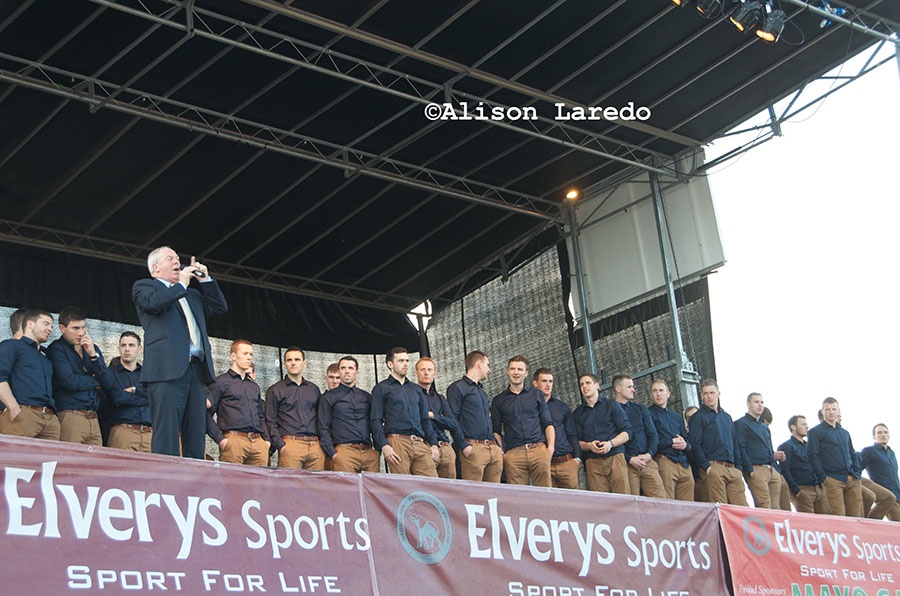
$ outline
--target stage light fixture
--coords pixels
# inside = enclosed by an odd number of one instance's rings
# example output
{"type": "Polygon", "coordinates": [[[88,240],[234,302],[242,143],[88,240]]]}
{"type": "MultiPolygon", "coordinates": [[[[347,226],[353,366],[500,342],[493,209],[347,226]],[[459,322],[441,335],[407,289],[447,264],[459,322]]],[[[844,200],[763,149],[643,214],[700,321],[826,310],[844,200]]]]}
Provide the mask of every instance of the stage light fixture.
{"type": "Polygon", "coordinates": [[[697,11],[702,15],[706,16],[707,15],[713,14],[720,10],[721,4],[721,0],[697,0],[696,7],[697,11]]]}
{"type": "Polygon", "coordinates": [[[677,7],[683,7],[690,1],[688,0],[671,0],[672,4],[676,6],[677,7]]]}
{"type": "Polygon", "coordinates": [[[733,15],[728,20],[740,31],[745,33],[750,30],[758,26],[763,20],[763,8],[761,3],[757,1],[744,1],[733,15]]]}
{"type": "Polygon", "coordinates": [[[785,24],[785,13],[781,10],[772,10],[767,16],[764,23],[756,32],[757,36],[769,43],[773,43],[777,41],[783,31],[785,24]]]}

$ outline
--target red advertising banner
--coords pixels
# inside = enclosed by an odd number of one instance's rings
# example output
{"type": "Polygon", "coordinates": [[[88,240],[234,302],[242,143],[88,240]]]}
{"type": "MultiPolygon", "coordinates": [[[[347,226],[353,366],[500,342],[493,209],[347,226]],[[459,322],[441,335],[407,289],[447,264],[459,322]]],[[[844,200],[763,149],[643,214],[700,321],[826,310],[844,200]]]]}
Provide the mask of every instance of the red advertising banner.
{"type": "Polygon", "coordinates": [[[459,594],[534,596],[679,596],[728,593],[714,507],[555,489],[540,489],[401,476],[303,472],[185,460],[69,444],[0,436],[2,479],[0,555],[5,570],[1,592],[15,594],[178,592],[189,594],[251,593],[376,595],[459,594]]]}
{"type": "Polygon", "coordinates": [[[822,515],[794,513],[721,505],[719,513],[735,596],[900,596],[900,536],[897,525],[890,522],[822,515]]]}
{"type": "Polygon", "coordinates": [[[378,475],[367,477],[363,485],[369,515],[375,573],[382,593],[536,596],[690,596],[728,594],[714,508],[707,504],[682,503],[599,493],[378,475]]]}

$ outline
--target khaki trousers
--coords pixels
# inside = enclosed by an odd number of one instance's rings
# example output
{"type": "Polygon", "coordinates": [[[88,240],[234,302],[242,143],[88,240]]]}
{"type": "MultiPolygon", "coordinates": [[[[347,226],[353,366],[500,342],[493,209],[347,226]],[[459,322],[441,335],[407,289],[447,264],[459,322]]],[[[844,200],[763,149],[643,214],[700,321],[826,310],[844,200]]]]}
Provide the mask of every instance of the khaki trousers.
{"type": "Polygon", "coordinates": [[[387,442],[401,459],[399,464],[388,464],[390,473],[434,477],[438,477],[430,446],[422,440],[415,440],[397,435],[387,435],[387,442]]]}
{"type": "Polygon", "coordinates": [[[656,498],[665,498],[665,492],[659,471],[657,462],[652,459],[649,460],[644,468],[639,470],[630,464],[627,467],[628,471],[629,487],[630,494],[636,496],[640,496],[643,491],[644,496],[656,498]]]}
{"type": "Polygon", "coordinates": [[[545,444],[538,443],[529,448],[525,445],[512,448],[503,455],[503,466],[506,473],[507,484],[524,485],[529,485],[529,479],[532,486],[551,487],[551,478],[550,467],[551,453],[545,444]]]}
{"type": "Polygon", "coordinates": [[[447,441],[442,441],[439,447],[440,453],[440,461],[436,466],[437,473],[439,477],[447,479],[456,479],[457,475],[456,470],[456,454],[452,446],[447,441]]]}
{"type": "Polygon", "coordinates": [[[744,506],[749,506],[745,496],[745,486],[743,477],[740,471],[731,464],[726,465],[718,461],[710,461],[710,471],[700,470],[701,479],[705,479],[709,502],[730,504],[744,506]]]}
{"type": "Polygon", "coordinates": [[[319,444],[318,440],[314,438],[303,438],[286,435],[282,437],[285,444],[279,452],[278,463],[278,468],[291,468],[318,471],[325,470],[325,455],[319,444]]]}
{"type": "Polygon", "coordinates": [[[576,459],[572,458],[565,461],[554,463],[551,461],[550,469],[551,479],[551,486],[560,488],[575,489],[579,489],[579,482],[578,473],[581,463],[576,459]]]}
{"type": "Polygon", "coordinates": [[[891,512],[892,509],[897,508],[896,498],[894,494],[889,490],[867,478],[861,478],[863,508],[860,516],[872,519],[882,519],[891,512]]]}
{"type": "Polygon", "coordinates": [[[659,474],[665,493],[665,497],[669,499],[676,499],[682,501],[694,501],[695,489],[695,483],[690,467],[685,467],[665,456],[661,455],[657,455],[654,459],[658,466],[659,474]]]}
{"type": "Polygon", "coordinates": [[[591,458],[585,461],[586,482],[589,490],[599,492],[608,492],[622,494],[630,494],[628,475],[628,466],[623,453],[619,453],[612,456],[591,458]]]}
{"type": "Polygon", "coordinates": [[[82,444],[102,446],[102,437],[96,412],[88,412],[80,410],[65,410],[57,413],[60,425],[60,434],[59,439],[62,441],[82,444]]]}
{"type": "Polygon", "coordinates": [[[380,467],[380,458],[378,452],[368,445],[359,447],[354,444],[339,444],[335,446],[335,453],[332,459],[334,471],[341,472],[361,473],[364,472],[378,472],[380,467]]]}
{"type": "Polygon", "coordinates": [[[143,427],[136,425],[116,424],[111,427],[108,443],[109,447],[114,448],[149,453],[151,452],[152,431],[150,427],[143,427]]]}
{"type": "Polygon", "coordinates": [[[21,406],[21,410],[15,420],[11,420],[9,408],[0,412],[0,434],[54,440],[60,440],[60,425],[57,417],[48,407],[42,410],[35,410],[28,406],[21,406]]]}
{"type": "Polygon", "coordinates": [[[252,433],[254,438],[247,437],[232,431],[227,431],[223,434],[227,440],[225,448],[220,451],[219,461],[223,462],[264,467],[268,466],[269,447],[266,441],[256,433],[252,433]]]}
{"type": "Polygon", "coordinates": [[[790,498],[797,512],[824,514],[829,514],[830,510],[824,491],[820,486],[812,486],[800,485],[800,495],[791,495],[790,498]]]}
{"type": "Polygon", "coordinates": [[[753,498],[755,507],[759,508],[776,509],[780,509],[780,499],[782,479],[779,473],[775,470],[774,466],[766,465],[753,465],[753,474],[746,478],[749,489],[753,498]]]}
{"type": "Polygon", "coordinates": [[[462,479],[469,480],[499,483],[503,467],[503,457],[502,450],[494,443],[487,444],[483,441],[472,441],[466,439],[473,448],[471,454],[467,457],[460,452],[461,474],[462,479]]]}
{"type": "Polygon", "coordinates": [[[862,504],[861,485],[860,480],[849,474],[846,481],[842,482],[828,476],[823,483],[823,487],[828,504],[832,515],[846,516],[851,517],[861,517],[862,511],[862,504]]]}

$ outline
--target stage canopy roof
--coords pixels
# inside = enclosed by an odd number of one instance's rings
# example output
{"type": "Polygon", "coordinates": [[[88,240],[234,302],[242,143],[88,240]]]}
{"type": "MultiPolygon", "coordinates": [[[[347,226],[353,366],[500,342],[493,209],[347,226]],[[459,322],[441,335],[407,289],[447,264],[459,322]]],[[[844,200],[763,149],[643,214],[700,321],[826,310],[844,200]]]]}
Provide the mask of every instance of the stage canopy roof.
{"type": "MultiPolygon", "coordinates": [[[[381,351],[416,335],[403,313],[429,298],[437,309],[509,270],[561,238],[565,190],[625,179],[648,168],[672,174],[672,156],[688,154],[878,40],[845,26],[820,27],[821,17],[785,1],[787,25],[779,43],[766,44],[751,33],[742,35],[720,15],[701,19],[692,2],[680,9],[667,0],[521,2],[388,0],[351,2],[38,0],[0,3],[0,237],[4,275],[0,303],[58,309],[74,302],[95,318],[137,322],[130,300],[131,281],[147,274],[143,262],[149,249],[164,243],[204,261],[226,288],[232,311],[210,329],[215,334],[277,345],[299,342],[318,350],[381,351]],[[619,107],[650,108],[648,120],[556,120],[574,106],[619,107]],[[502,107],[505,120],[428,120],[428,103],[467,105],[471,116],[502,107]],[[515,120],[517,108],[534,107],[538,120],[515,120]]],[[[883,33],[897,28],[900,2],[871,1],[851,6],[853,19],[883,33]]]]}

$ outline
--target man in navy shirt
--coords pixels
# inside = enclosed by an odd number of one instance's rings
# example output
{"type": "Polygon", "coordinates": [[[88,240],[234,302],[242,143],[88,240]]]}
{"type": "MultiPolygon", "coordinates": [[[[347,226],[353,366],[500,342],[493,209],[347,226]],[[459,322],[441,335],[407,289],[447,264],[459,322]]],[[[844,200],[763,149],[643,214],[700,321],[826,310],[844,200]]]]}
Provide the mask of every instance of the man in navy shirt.
{"type": "Polygon", "coordinates": [[[579,380],[580,390],[585,401],[572,412],[579,441],[579,446],[585,459],[585,471],[588,490],[624,494],[630,494],[628,475],[628,467],[624,454],[624,444],[628,441],[630,429],[627,418],[621,405],[610,399],[601,399],[599,393],[599,380],[594,374],[583,374],[579,380]]]}
{"type": "Polygon", "coordinates": [[[895,496],[896,500],[884,513],[880,512],[879,519],[885,515],[892,521],[900,521],[900,482],[898,478],[898,463],[895,453],[888,445],[890,434],[887,425],[880,423],[873,428],[874,445],[864,448],[860,455],[861,468],[867,470],[870,480],[888,490],[895,496]]]}
{"type": "Polygon", "coordinates": [[[295,346],[291,346],[284,351],[284,366],[287,373],[285,377],[267,389],[265,402],[266,420],[273,448],[278,452],[278,467],[284,467],[320,471],[325,469],[325,455],[319,443],[318,428],[318,407],[320,392],[319,387],[302,376],[307,364],[303,350],[295,346]]]}
{"type": "Polygon", "coordinates": [[[375,448],[380,450],[390,471],[394,473],[437,477],[436,464],[440,459],[437,436],[430,421],[426,396],[419,385],[407,379],[409,356],[406,348],[394,347],[386,355],[386,365],[390,372],[387,378],[373,387],[370,421],[375,448]]]}
{"type": "Polygon", "coordinates": [[[747,400],[748,413],[733,423],[743,461],[742,468],[752,470],[746,476],[748,485],[756,507],[761,508],[780,509],[781,476],[776,468],[775,457],[772,447],[771,435],[768,427],[763,420],[764,399],[760,393],[753,392],[748,395],[747,400]]]}
{"type": "Polygon", "coordinates": [[[31,310],[25,316],[22,339],[4,342],[0,351],[0,399],[6,408],[0,415],[0,434],[59,440],[59,422],[55,414],[52,387],[53,366],[40,350],[40,346],[50,338],[53,321],[51,314],[40,310],[31,310]]]}
{"type": "Polygon", "coordinates": [[[791,433],[791,437],[779,446],[779,451],[784,452],[784,460],[781,466],[783,478],[789,489],[791,497],[791,501],[797,512],[826,514],[830,512],[824,491],[816,478],[809,460],[807,443],[808,425],[806,418],[800,415],[795,415],[790,418],[788,422],[791,433]]]}
{"type": "Polygon", "coordinates": [[[418,384],[427,396],[428,414],[438,441],[440,459],[437,463],[436,468],[439,477],[453,479],[457,478],[456,465],[456,455],[453,447],[448,440],[446,432],[450,432],[455,445],[459,445],[465,442],[458,423],[451,410],[447,399],[436,391],[435,384],[436,366],[434,360],[429,357],[421,357],[415,366],[415,370],[418,384]]]}
{"type": "Polygon", "coordinates": [[[110,429],[108,447],[151,453],[152,437],[151,419],[148,395],[145,387],[140,381],[142,368],[138,360],[142,351],[141,340],[137,334],[129,330],[121,334],[118,347],[119,355],[119,362],[109,368],[116,382],[114,387],[106,389],[111,406],[109,413],[110,429]]]}
{"type": "Polygon", "coordinates": [[[60,424],[60,440],[68,442],[93,445],[103,445],[97,411],[99,407],[103,387],[112,390],[115,386],[99,348],[95,345],[86,328],[86,318],[83,312],[75,307],[66,307],[59,313],[59,328],[62,336],[47,346],[47,356],[53,365],[54,375],[54,399],[60,424]]]}
{"type": "Polygon", "coordinates": [[[690,420],[691,450],[700,471],[701,478],[705,479],[709,501],[737,505],[748,506],[745,494],[745,486],[743,477],[736,465],[741,465],[742,459],[731,416],[720,407],[720,393],[717,381],[708,379],[701,382],[701,397],[703,404],[690,420]]]}
{"type": "Polygon", "coordinates": [[[516,355],[509,360],[507,372],[509,380],[509,386],[492,400],[491,407],[491,416],[494,438],[504,451],[503,464],[508,484],[527,485],[550,487],[550,465],[551,455],[555,447],[555,431],[543,394],[533,388],[525,386],[528,370],[528,360],[522,355],[516,355]]]}
{"type": "Polygon", "coordinates": [[[364,472],[379,472],[379,453],[373,449],[370,416],[372,395],[356,386],[359,371],[357,360],[351,356],[345,356],[338,362],[341,375],[340,387],[327,391],[320,397],[318,417],[320,444],[327,456],[331,457],[334,471],[359,473],[364,472]]]}
{"type": "Polygon", "coordinates": [[[835,398],[829,397],[823,401],[822,413],[823,421],[808,432],[809,445],[808,450],[810,462],[818,482],[822,484],[829,506],[831,514],[852,517],[862,517],[862,502],[859,459],[853,447],[849,432],[843,429],[839,421],[840,414],[839,405],[835,398]]]}
{"type": "Polygon", "coordinates": [[[656,452],[658,437],[655,426],[646,407],[635,402],[635,392],[633,379],[627,375],[621,374],[613,377],[612,386],[614,400],[624,408],[630,427],[629,439],[625,446],[625,458],[628,463],[629,481],[629,489],[632,495],[665,498],[665,493],[659,473],[658,464],[653,458],[656,452]]]}
{"type": "Polygon", "coordinates": [[[328,366],[326,372],[326,391],[328,390],[335,389],[341,385],[341,376],[339,363],[335,362],[328,366]]]}
{"type": "Polygon", "coordinates": [[[259,387],[250,375],[252,369],[253,347],[250,341],[239,339],[232,343],[230,353],[232,364],[228,371],[218,376],[209,391],[210,406],[207,416],[207,434],[219,445],[220,451],[219,461],[264,467],[268,466],[270,442],[265,422],[264,406],[259,387]]]}
{"type": "Polygon", "coordinates": [[[664,380],[658,379],[651,384],[651,398],[654,404],[649,407],[649,412],[657,432],[658,440],[654,457],[659,469],[659,473],[667,498],[693,502],[695,488],[693,475],[689,465],[687,434],[683,418],[677,413],[667,409],[670,392],[668,385],[664,380]]]}
{"type": "Polygon", "coordinates": [[[500,482],[503,465],[502,449],[495,442],[490,414],[490,407],[488,398],[480,383],[487,378],[490,372],[489,359],[484,352],[476,350],[469,353],[466,358],[466,374],[459,380],[450,385],[447,390],[447,397],[451,410],[458,421],[465,441],[457,447],[460,454],[460,470],[462,479],[491,482],[500,482]]]}
{"type": "Polygon", "coordinates": [[[542,393],[546,402],[555,431],[554,449],[551,460],[550,472],[551,476],[551,486],[560,488],[579,489],[579,483],[578,473],[582,461],[578,438],[570,406],[552,395],[554,378],[550,368],[540,368],[534,373],[533,380],[534,387],[542,393]]]}

